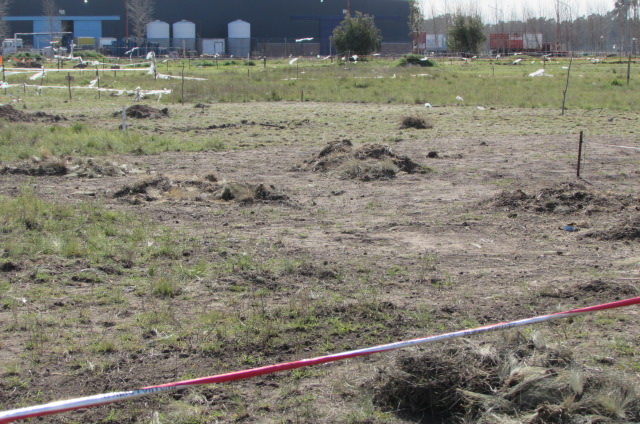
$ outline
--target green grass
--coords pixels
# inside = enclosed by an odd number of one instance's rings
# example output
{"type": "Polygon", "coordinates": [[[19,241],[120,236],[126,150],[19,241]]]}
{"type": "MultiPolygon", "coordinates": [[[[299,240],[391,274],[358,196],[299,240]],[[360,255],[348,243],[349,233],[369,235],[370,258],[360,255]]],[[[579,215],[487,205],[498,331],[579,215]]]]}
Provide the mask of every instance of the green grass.
{"type": "MultiPolygon", "coordinates": [[[[437,60],[434,67],[398,66],[396,62],[381,59],[358,64],[311,59],[299,60],[296,66],[288,65],[287,61],[269,60],[266,68],[259,66],[247,67],[244,62],[225,62],[226,66],[214,67],[207,61],[188,62],[195,66],[186,66],[187,62],[175,62],[159,65],[158,71],[165,74],[181,75],[183,63],[186,76],[205,78],[209,81],[185,81],[184,100],[189,103],[204,102],[299,101],[304,94],[304,101],[411,104],[454,105],[483,105],[534,108],[545,107],[560,108],[566,77],[568,60],[562,59],[546,63],[545,69],[552,77],[530,78],[528,74],[544,67],[538,58],[527,58],[518,66],[511,65],[512,59],[506,58],[499,61],[481,60],[467,62],[437,60]],[[462,96],[463,101],[456,100],[456,96],[462,96]]],[[[638,64],[632,63],[631,85],[612,83],[626,79],[626,71],[617,64],[603,62],[595,64],[587,60],[575,59],[572,68],[572,76],[567,101],[568,108],[589,109],[605,108],[617,110],[636,110],[640,104],[640,98],[637,94],[639,84],[635,77],[638,64]]],[[[153,80],[144,73],[113,74],[108,71],[102,74],[102,87],[133,90],[138,86],[148,89],[175,88],[172,95],[163,97],[163,102],[177,103],[183,99],[182,85],[179,80],[153,80]]],[[[47,73],[44,83],[65,86],[65,73],[47,73]]],[[[95,70],[76,74],[78,82],[95,78],[95,70]]],[[[95,99],[95,92],[76,90],[78,98],[95,99]]],[[[62,90],[44,92],[46,96],[65,98],[69,95],[62,90]]],[[[19,83],[24,82],[25,76],[11,76],[8,82],[19,83]]],[[[16,88],[14,95],[29,96],[16,88]]]]}
{"type": "Polygon", "coordinates": [[[33,156],[101,156],[107,154],[125,154],[146,155],[178,150],[193,151],[222,150],[225,142],[215,137],[206,141],[157,135],[147,135],[132,131],[125,132],[93,128],[76,123],[68,127],[58,125],[50,126],[22,124],[0,127],[0,161],[10,161],[29,158],[33,156]]]}
{"type": "MultiPolygon", "coordinates": [[[[115,263],[125,267],[130,267],[141,261],[157,256],[164,257],[175,254],[164,250],[163,246],[175,246],[174,241],[169,239],[162,240],[162,233],[153,224],[131,225],[131,221],[140,221],[124,213],[106,210],[94,203],[68,204],[61,205],[45,202],[38,197],[31,188],[24,187],[21,194],[15,198],[2,197],[0,204],[0,238],[3,248],[0,252],[3,259],[18,260],[36,255],[40,257],[55,257],[61,260],[71,260],[77,258],[84,258],[95,264],[115,263]],[[160,243],[148,242],[160,238],[160,243]]],[[[50,277],[38,277],[42,280],[50,277]]]]}

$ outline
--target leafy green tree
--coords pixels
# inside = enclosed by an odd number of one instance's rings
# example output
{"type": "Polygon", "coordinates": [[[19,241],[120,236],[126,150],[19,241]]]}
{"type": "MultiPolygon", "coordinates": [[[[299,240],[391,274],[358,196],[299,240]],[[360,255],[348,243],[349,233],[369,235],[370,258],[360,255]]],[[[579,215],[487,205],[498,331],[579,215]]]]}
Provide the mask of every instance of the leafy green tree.
{"type": "Polygon", "coordinates": [[[454,17],[453,24],[449,32],[447,43],[450,51],[457,52],[477,54],[480,50],[482,45],[486,39],[483,29],[484,26],[479,16],[467,16],[459,14],[454,17]]]}
{"type": "Polygon", "coordinates": [[[376,27],[373,16],[367,15],[357,11],[354,17],[348,14],[344,20],[335,28],[333,32],[332,41],[339,52],[344,53],[362,55],[367,55],[380,49],[382,38],[380,34],[380,30],[376,27]]]}

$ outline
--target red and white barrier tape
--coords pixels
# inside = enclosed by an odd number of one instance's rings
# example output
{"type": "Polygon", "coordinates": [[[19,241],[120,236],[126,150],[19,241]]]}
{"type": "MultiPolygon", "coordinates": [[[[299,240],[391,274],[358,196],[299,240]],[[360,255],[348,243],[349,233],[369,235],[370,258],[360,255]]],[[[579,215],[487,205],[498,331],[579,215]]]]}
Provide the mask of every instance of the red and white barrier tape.
{"type": "Polygon", "coordinates": [[[53,402],[47,404],[0,412],[0,424],[9,423],[18,420],[54,414],[137,398],[153,394],[162,393],[198,385],[218,383],[239,380],[277,372],[315,365],[418,345],[467,336],[474,334],[511,328],[516,327],[610,309],[640,304],[640,296],[630,299],[525,319],[495,324],[432,336],[377,346],[319,357],[272,365],[241,371],[147,387],[131,391],[109,393],[62,401],[53,402]]]}

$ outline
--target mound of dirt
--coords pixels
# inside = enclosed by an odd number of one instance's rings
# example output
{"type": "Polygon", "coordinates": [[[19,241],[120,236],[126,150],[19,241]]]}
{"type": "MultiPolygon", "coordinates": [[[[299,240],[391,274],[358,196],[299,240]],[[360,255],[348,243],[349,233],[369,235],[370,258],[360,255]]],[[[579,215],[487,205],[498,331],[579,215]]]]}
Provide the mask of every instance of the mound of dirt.
{"type": "Polygon", "coordinates": [[[0,106],[0,118],[4,118],[11,122],[31,122],[35,120],[31,115],[16,109],[10,104],[0,106]]]}
{"type": "Polygon", "coordinates": [[[51,115],[44,112],[37,112],[30,114],[15,109],[12,105],[8,104],[0,106],[0,119],[4,118],[11,122],[33,122],[37,121],[52,122],[57,122],[66,120],[66,118],[59,115],[51,115]]]}
{"type": "Polygon", "coordinates": [[[640,241],[640,214],[636,214],[627,218],[617,222],[605,230],[598,230],[587,233],[582,237],[595,238],[600,240],[613,241],[631,241],[633,240],[640,241]]]}
{"type": "Polygon", "coordinates": [[[65,175],[68,173],[68,169],[66,160],[58,158],[51,158],[41,159],[34,156],[30,161],[26,161],[14,166],[6,166],[0,170],[0,174],[26,175],[35,176],[56,176],[65,175]]]}
{"type": "Polygon", "coordinates": [[[384,178],[394,178],[399,171],[411,173],[425,172],[425,168],[413,161],[409,157],[396,154],[389,146],[376,144],[367,144],[355,149],[350,140],[346,139],[332,142],[326,146],[315,156],[305,161],[301,168],[317,172],[337,171],[346,178],[357,178],[365,181],[384,178]]]}
{"type": "Polygon", "coordinates": [[[95,178],[105,176],[121,176],[133,171],[125,165],[120,165],[114,162],[94,159],[90,158],[76,158],[78,159],[49,157],[44,159],[33,157],[30,161],[26,161],[13,166],[6,166],[0,169],[0,174],[26,175],[35,176],[56,176],[66,175],[70,177],[82,177],[95,178]]]}
{"type": "Polygon", "coordinates": [[[410,128],[419,129],[429,129],[433,128],[433,124],[432,124],[423,118],[411,116],[407,116],[401,120],[400,129],[406,129],[410,128]]]}
{"type": "Polygon", "coordinates": [[[44,122],[54,122],[67,121],[67,118],[63,116],[59,115],[53,115],[40,111],[39,111],[32,114],[30,115],[44,122]]]}
{"type": "Polygon", "coordinates": [[[510,191],[504,191],[488,201],[489,205],[510,210],[529,210],[539,213],[571,213],[582,212],[589,214],[606,211],[610,212],[628,207],[636,204],[640,206],[640,199],[629,196],[622,196],[606,193],[598,193],[592,189],[587,189],[584,185],[572,182],[563,182],[551,187],[544,188],[532,195],[528,195],[521,190],[510,191]]]}
{"type": "MultiPolygon", "coordinates": [[[[169,113],[168,108],[165,108],[160,110],[146,105],[139,104],[130,107],[126,109],[126,113],[127,117],[138,119],[158,119],[168,117],[169,113]]],[[[113,116],[119,116],[122,112],[116,112],[113,116]]]]}
{"type": "Polygon", "coordinates": [[[197,201],[235,201],[241,203],[280,201],[289,200],[285,194],[278,192],[275,186],[271,185],[267,187],[263,184],[253,184],[237,182],[220,181],[214,174],[208,174],[202,178],[170,178],[163,175],[147,177],[123,187],[114,193],[114,197],[126,198],[133,203],[170,200],[197,201]]]}
{"type": "Polygon", "coordinates": [[[588,282],[582,282],[560,287],[551,284],[540,292],[535,295],[540,298],[578,299],[591,303],[604,303],[625,298],[636,296],[638,295],[638,290],[630,284],[623,282],[616,282],[599,279],[595,279],[588,282]]]}
{"type": "Polygon", "coordinates": [[[20,61],[15,63],[15,67],[22,68],[29,68],[40,69],[44,67],[41,63],[34,61],[20,61]]]}
{"type": "Polygon", "coordinates": [[[586,419],[593,414],[612,417],[606,404],[596,401],[611,393],[626,393],[625,417],[632,421],[640,419],[640,403],[637,388],[621,379],[605,377],[603,372],[595,368],[585,368],[575,364],[570,351],[547,346],[544,340],[527,341],[520,339],[497,347],[484,344],[468,344],[450,348],[433,347],[420,356],[402,356],[394,369],[378,376],[371,384],[376,404],[386,410],[393,411],[403,418],[423,422],[490,422],[555,423],[594,422],[586,419]]]}

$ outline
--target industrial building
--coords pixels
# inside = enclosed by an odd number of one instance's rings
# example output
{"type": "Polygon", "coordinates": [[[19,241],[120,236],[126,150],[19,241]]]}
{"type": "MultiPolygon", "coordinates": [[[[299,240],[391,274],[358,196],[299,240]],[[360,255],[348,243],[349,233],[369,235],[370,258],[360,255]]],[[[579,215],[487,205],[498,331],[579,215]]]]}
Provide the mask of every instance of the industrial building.
{"type": "MultiPolygon", "coordinates": [[[[231,2],[223,0],[156,0],[149,38],[155,40],[156,44],[179,48],[220,49],[221,45],[212,40],[226,40],[225,51],[237,44],[234,40],[250,38],[250,45],[240,48],[242,53],[263,54],[267,55],[300,54],[296,49],[307,55],[332,53],[329,39],[333,30],[350,10],[352,14],[358,11],[374,16],[383,38],[383,49],[404,53],[412,49],[408,25],[409,4],[407,0],[281,0],[277,1],[237,0],[231,2]],[[168,33],[171,42],[163,41],[168,33]],[[295,45],[295,40],[303,40],[301,44],[295,45]]],[[[43,16],[42,0],[20,0],[12,3],[9,14],[5,19],[9,22],[11,34],[58,32],[86,39],[92,37],[96,40],[123,40],[132,31],[125,25],[128,20],[124,0],[109,1],[101,0],[57,0],[57,16],[43,16]]],[[[49,41],[45,36],[34,36],[33,43],[34,47],[49,41]]]]}

